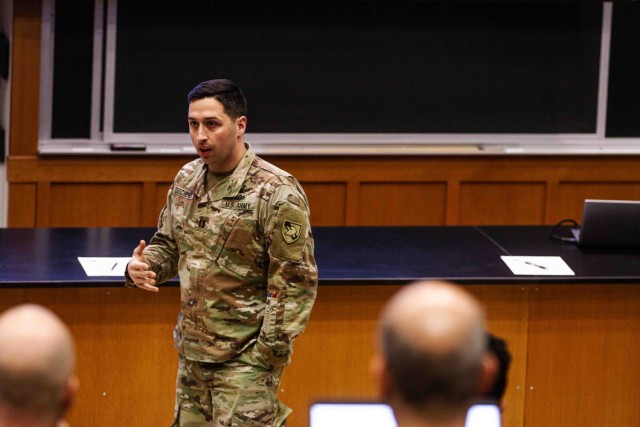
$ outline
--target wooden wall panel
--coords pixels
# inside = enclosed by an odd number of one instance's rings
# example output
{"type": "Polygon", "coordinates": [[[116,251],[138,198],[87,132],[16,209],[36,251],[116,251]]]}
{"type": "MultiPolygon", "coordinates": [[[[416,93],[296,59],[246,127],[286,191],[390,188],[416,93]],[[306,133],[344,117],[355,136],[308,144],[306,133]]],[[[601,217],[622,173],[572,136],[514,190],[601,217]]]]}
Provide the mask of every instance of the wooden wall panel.
{"type": "Polygon", "coordinates": [[[116,226],[120,227],[135,226],[141,224],[141,217],[143,201],[142,186],[137,184],[111,184],[73,183],[67,184],[57,183],[51,186],[50,195],[51,201],[47,209],[39,209],[39,215],[44,215],[48,217],[46,226],[57,227],[116,226]]]}
{"type": "Polygon", "coordinates": [[[640,288],[637,284],[627,285],[548,285],[536,286],[532,291],[529,320],[529,343],[527,355],[527,375],[525,416],[526,426],[626,426],[635,425],[640,417],[640,407],[637,403],[640,398],[640,370],[637,365],[640,358],[640,288]]]}
{"type": "MultiPolygon", "coordinates": [[[[480,299],[486,310],[489,330],[506,339],[513,357],[505,399],[504,426],[568,426],[634,425],[640,414],[638,405],[640,376],[637,361],[640,357],[640,288],[639,284],[619,285],[503,285],[480,284],[464,286],[480,299]]],[[[50,307],[69,325],[77,343],[80,392],[69,417],[71,425],[112,426],[115,420],[126,419],[128,425],[168,425],[173,410],[177,357],[172,345],[172,332],[179,304],[178,287],[163,287],[158,294],[119,288],[0,289],[0,311],[20,302],[36,302],[50,307]]],[[[376,322],[381,308],[400,285],[363,285],[322,286],[307,329],[296,342],[292,364],[285,371],[280,392],[283,400],[294,409],[289,425],[306,427],[310,403],[319,400],[375,399],[375,387],[369,371],[369,363],[375,349],[376,322]]]]}
{"type": "Polygon", "coordinates": [[[338,182],[334,183],[302,182],[302,185],[309,201],[311,214],[311,226],[340,226],[345,225],[346,221],[347,184],[338,182]]]}
{"type": "Polygon", "coordinates": [[[445,183],[418,183],[396,182],[392,183],[382,182],[378,183],[364,182],[360,184],[359,198],[357,206],[359,220],[358,225],[374,226],[379,225],[445,225],[447,187],[445,183]]]}
{"type": "Polygon", "coordinates": [[[11,119],[9,140],[10,154],[15,155],[36,155],[37,151],[39,108],[40,51],[41,29],[41,15],[42,5],[41,0],[12,1],[14,15],[11,54],[11,119]]]}
{"type": "MultiPolygon", "coordinates": [[[[312,206],[312,225],[455,225],[554,224],[565,218],[580,218],[584,198],[640,199],[640,170],[635,162],[623,157],[602,159],[598,169],[583,170],[593,162],[588,158],[537,158],[519,159],[516,169],[502,158],[490,158],[444,157],[392,158],[363,157],[342,159],[277,157],[267,159],[293,173],[303,184],[312,206]]],[[[99,187],[106,184],[126,184],[142,186],[140,211],[131,216],[128,205],[120,204],[110,206],[111,211],[95,212],[91,226],[115,225],[110,218],[127,216],[138,219],[138,226],[154,226],[166,197],[166,192],[177,171],[189,159],[182,157],[150,158],[113,158],[10,156],[7,165],[10,199],[8,226],[50,225],[44,215],[37,213],[59,204],[84,203],[81,199],[59,200],[57,186],[79,184],[99,187]],[[17,185],[33,185],[37,191],[23,187],[17,185]]]]}
{"type": "Polygon", "coordinates": [[[536,225],[545,223],[545,183],[497,182],[492,183],[482,182],[462,182],[460,192],[459,225],[536,225]]]}
{"type": "Polygon", "coordinates": [[[10,184],[8,190],[8,224],[13,227],[35,227],[36,223],[36,214],[37,210],[36,206],[37,194],[36,190],[38,186],[34,183],[22,183],[18,184],[10,184]]]}

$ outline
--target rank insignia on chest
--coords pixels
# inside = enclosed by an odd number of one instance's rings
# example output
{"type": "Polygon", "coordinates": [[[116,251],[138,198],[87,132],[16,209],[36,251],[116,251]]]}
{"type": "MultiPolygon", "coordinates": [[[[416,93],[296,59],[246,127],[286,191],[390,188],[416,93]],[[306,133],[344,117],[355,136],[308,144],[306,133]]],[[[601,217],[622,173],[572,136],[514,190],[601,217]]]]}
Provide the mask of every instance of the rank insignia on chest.
{"type": "Polygon", "coordinates": [[[290,244],[296,241],[300,236],[300,232],[302,228],[301,224],[288,220],[284,220],[281,231],[282,231],[282,235],[285,242],[290,244]]]}

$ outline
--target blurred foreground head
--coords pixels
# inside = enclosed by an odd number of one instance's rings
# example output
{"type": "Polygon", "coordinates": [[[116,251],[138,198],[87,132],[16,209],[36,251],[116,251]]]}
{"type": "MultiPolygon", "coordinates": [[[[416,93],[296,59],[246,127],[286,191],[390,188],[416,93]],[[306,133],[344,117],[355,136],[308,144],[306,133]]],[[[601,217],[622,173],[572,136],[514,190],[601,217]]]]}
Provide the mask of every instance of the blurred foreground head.
{"type": "Polygon", "coordinates": [[[372,368],[378,384],[380,397],[391,405],[399,425],[420,425],[426,423],[451,426],[464,425],[467,410],[474,400],[491,386],[496,367],[495,358],[487,352],[484,318],[484,310],[473,296],[459,286],[439,281],[423,281],[407,285],[395,294],[384,308],[379,321],[379,353],[372,363],[372,368]]]}
{"type": "Polygon", "coordinates": [[[22,304],[7,310],[0,315],[0,426],[58,426],[71,403],[78,386],[78,382],[75,376],[75,349],[73,339],[67,326],[51,311],[41,306],[33,304],[22,304]]]}

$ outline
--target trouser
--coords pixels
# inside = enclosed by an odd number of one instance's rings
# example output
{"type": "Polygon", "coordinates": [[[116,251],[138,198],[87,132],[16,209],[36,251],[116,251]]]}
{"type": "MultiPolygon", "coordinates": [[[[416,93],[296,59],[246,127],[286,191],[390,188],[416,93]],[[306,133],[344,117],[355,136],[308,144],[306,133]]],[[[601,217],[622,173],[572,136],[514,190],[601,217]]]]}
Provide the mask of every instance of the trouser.
{"type": "Polygon", "coordinates": [[[172,427],[199,427],[210,426],[241,427],[260,426],[279,427],[283,425],[286,417],[293,411],[276,398],[283,367],[266,368],[252,360],[248,351],[224,363],[210,363],[191,361],[179,355],[176,395],[175,419],[172,427]]]}

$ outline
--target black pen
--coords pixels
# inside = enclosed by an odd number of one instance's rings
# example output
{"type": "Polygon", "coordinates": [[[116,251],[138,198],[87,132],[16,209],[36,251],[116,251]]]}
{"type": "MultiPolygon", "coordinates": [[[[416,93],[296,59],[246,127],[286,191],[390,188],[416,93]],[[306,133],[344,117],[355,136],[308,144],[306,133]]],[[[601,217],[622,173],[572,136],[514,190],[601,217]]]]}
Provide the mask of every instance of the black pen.
{"type": "Polygon", "coordinates": [[[524,261],[525,264],[529,265],[542,269],[546,270],[547,268],[544,266],[530,262],[531,261],[524,261]]]}
{"type": "Polygon", "coordinates": [[[111,271],[113,271],[117,265],[118,263],[117,262],[115,263],[114,264],[111,269],[111,271]]]}

